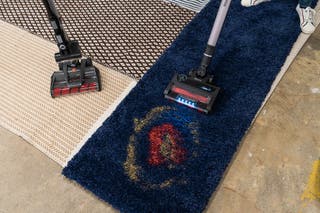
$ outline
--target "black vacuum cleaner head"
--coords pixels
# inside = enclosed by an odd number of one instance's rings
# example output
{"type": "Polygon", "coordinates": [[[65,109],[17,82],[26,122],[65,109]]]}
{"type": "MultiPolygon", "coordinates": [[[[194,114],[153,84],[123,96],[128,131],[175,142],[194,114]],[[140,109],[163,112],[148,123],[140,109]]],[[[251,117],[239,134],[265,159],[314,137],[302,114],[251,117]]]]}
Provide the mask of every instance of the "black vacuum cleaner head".
{"type": "Polygon", "coordinates": [[[169,99],[187,106],[198,110],[205,113],[209,113],[212,109],[213,104],[219,92],[220,88],[212,85],[212,77],[210,76],[203,78],[197,78],[196,75],[175,74],[171,81],[167,87],[164,92],[165,98],[169,99]]]}
{"type": "Polygon", "coordinates": [[[66,61],[59,63],[59,71],[53,73],[51,77],[51,95],[53,98],[65,95],[92,91],[101,91],[101,83],[99,70],[93,66],[91,59],[86,59],[76,60],[70,61],[66,61]]]}

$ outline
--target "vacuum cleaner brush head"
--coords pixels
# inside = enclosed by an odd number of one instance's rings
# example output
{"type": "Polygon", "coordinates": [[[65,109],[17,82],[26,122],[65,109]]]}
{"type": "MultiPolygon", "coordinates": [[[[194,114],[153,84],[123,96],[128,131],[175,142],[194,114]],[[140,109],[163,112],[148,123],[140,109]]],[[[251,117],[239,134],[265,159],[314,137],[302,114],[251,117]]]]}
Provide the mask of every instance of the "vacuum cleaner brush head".
{"type": "Polygon", "coordinates": [[[99,70],[93,66],[91,59],[82,59],[81,61],[77,60],[71,61],[66,61],[59,64],[59,71],[53,73],[51,77],[51,95],[53,98],[65,95],[93,91],[101,91],[101,83],[99,70]]]}
{"type": "Polygon", "coordinates": [[[219,92],[220,88],[215,86],[211,84],[212,79],[211,77],[200,79],[193,75],[175,74],[171,81],[167,87],[164,92],[165,98],[169,99],[187,106],[208,114],[212,109],[213,104],[219,92]]]}

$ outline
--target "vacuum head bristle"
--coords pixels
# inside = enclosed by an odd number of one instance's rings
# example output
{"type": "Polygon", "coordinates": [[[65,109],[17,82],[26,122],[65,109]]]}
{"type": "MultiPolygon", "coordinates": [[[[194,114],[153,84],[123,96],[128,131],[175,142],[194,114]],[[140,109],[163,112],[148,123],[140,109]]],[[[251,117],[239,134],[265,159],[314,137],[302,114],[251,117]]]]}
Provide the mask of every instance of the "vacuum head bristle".
{"type": "Polygon", "coordinates": [[[101,85],[100,74],[98,69],[92,65],[91,59],[83,59],[80,61],[64,62],[59,65],[60,71],[54,72],[51,78],[51,95],[53,98],[66,95],[94,91],[101,91],[101,85]]]}
{"type": "Polygon", "coordinates": [[[219,92],[220,88],[213,85],[208,80],[208,78],[204,79],[200,79],[193,76],[189,76],[181,74],[175,74],[168,86],[164,92],[165,98],[169,99],[187,106],[198,110],[205,113],[209,113],[212,109],[213,104],[219,92]]]}

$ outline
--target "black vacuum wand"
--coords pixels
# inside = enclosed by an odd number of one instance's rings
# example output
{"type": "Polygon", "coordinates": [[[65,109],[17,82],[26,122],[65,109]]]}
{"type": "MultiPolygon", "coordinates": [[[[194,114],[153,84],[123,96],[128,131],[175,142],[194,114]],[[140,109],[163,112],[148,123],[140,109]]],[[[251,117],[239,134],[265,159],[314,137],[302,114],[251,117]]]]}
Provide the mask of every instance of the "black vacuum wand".
{"type": "Polygon", "coordinates": [[[55,38],[57,45],[59,49],[59,52],[55,54],[55,59],[59,66],[59,71],[54,72],[51,77],[51,86],[50,91],[53,98],[58,96],[76,93],[80,92],[95,91],[101,91],[101,83],[99,70],[93,66],[91,58],[82,58],[81,50],[78,41],[74,40],[69,40],[63,28],[61,16],[59,14],[56,8],[53,0],[42,0],[43,4],[44,4],[47,11],[49,21],[54,31],[55,38]]]}
{"type": "Polygon", "coordinates": [[[169,99],[190,107],[198,110],[205,113],[209,113],[212,109],[213,104],[219,92],[220,88],[213,85],[213,75],[209,75],[207,70],[212,60],[215,48],[217,42],[228,11],[230,6],[231,0],[222,0],[208,41],[207,46],[203,55],[200,66],[196,69],[189,72],[188,75],[182,74],[175,74],[171,81],[167,87],[164,92],[165,98],[169,99]]]}

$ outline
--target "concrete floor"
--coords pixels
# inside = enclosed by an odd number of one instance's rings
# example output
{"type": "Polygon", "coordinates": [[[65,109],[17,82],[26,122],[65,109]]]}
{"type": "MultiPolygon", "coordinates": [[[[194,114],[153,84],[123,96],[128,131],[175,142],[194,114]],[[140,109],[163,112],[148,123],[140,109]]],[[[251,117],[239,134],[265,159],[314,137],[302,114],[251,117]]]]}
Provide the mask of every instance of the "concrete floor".
{"type": "MultiPolygon", "coordinates": [[[[308,184],[313,162],[319,159],[320,153],[320,27],[317,31],[313,34],[295,60],[263,109],[242,143],[224,179],[208,204],[207,212],[302,212],[320,212],[320,197],[315,196],[309,199],[302,199],[302,195],[306,189],[308,184]]],[[[77,185],[64,178],[61,174],[61,167],[25,141],[4,129],[0,128],[0,213],[15,212],[116,212],[114,209],[77,185]]]]}

